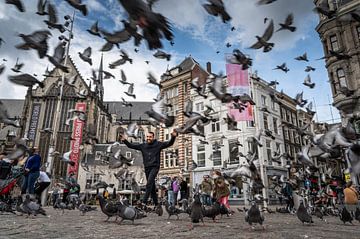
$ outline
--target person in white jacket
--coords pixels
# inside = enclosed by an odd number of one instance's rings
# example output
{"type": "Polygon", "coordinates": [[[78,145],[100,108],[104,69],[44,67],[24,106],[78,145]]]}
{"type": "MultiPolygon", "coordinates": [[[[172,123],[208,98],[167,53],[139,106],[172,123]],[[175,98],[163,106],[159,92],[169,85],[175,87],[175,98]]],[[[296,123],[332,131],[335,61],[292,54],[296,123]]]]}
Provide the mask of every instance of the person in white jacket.
{"type": "Polygon", "coordinates": [[[46,172],[44,168],[41,168],[40,175],[39,175],[35,189],[35,194],[37,199],[39,203],[40,205],[41,203],[41,195],[44,190],[51,184],[51,180],[46,172]]]}

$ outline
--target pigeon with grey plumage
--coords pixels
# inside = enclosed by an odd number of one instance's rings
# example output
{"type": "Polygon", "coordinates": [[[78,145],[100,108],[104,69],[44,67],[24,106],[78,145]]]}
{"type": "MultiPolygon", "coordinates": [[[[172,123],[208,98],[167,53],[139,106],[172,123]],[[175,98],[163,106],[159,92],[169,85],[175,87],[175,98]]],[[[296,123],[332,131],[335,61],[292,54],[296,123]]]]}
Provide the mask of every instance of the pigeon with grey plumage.
{"type": "Polygon", "coordinates": [[[274,25],[273,20],[271,20],[263,35],[260,37],[261,36],[256,36],[256,37],[258,41],[249,48],[255,49],[259,49],[263,48],[263,52],[267,52],[271,51],[274,46],[274,43],[272,43],[268,42],[272,36],[274,31],[274,25]]]}
{"type": "Polygon", "coordinates": [[[204,83],[200,85],[199,82],[199,78],[198,77],[194,78],[191,82],[191,87],[195,88],[195,89],[198,94],[199,95],[206,99],[207,98],[206,89],[206,85],[205,81],[204,83]]]}
{"type": "Polygon", "coordinates": [[[36,79],[36,78],[29,74],[23,74],[19,75],[11,76],[8,77],[9,81],[15,84],[24,86],[28,87],[32,87],[33,85],[37,84],[42,88],[44,88],[44,83],[36,79]]]}
{"type": "Polygon", "coordinates": [[[58,23],[57,14],[55,6],[52,4],[48,3],[48,16],[49,16],[48,20],[44,20],[44,21],[48,26],[49,29],[53,29],[53,28],[57,29],[62,33],[64,33],[66,30],[63,25],[58,23]]]}
{"type": "Polygon", "coordinates": [[[7,158],[10,160],[14,160],[18,159],[23,156],[27,153],[29,152],[29,150],[26,144],[26,140],[22,139],[19,139],[15,140],[15,148],[11,153],[7,155],[7,158]]]}
{"type": "Polygon", "coordinates": [[[11,70],[17,73],[22,72],[20,71],[21,69],[24,65],[24,63],[19,63],[19,59],[17,58],[16,62],[13,68],[11,68],[11,70]]]}
{"type": "Polygon", "coordinates": [[[345,224],[347,222],[352,223],[350,224],[354,224],[351,222],[353,221],[353,217],[349,211],[347,209],[345,205],[344,205],[343,209],[342,209],[340,214],[339,217],[340,215],[340,220],[345,224]]]}
{"type": "Polygon", "coordinates": [[[89,47],[85,49],[82,53],[80,52],[78,52],[80,58],[84,61],[90,64],[91,65],[92,65],[92,61],[91,57],[92,51],[91,47],[89,47]]]}
{"type": "Polygon", "coordinates": [[[111,78],[115,79],[115,76],[111,73],[107,71],[104,71],[103,69],[102,73],[104,74],[104,79],[110,79],[111,78]]]}
{"type": "Polygon", "coordinates": [[[147,217],[146,213],[145,213],[141,210],[135,207],[133,207],[122,201],[120,201],[120,202],[116,204],[118,211],[118,215],[121,219],[119,223],[120,223],[124,220],[128,220],[132,221],[133,224],[134,222],[134,220],[139,219],[146,217],[147,217]]]}
{"type": "Polygon", "coordinates": [[[277,31],[277,32],[283,30],[288,30],[292,32],[296,31],[296,27],[292,26],[294,19],[294,18],[293,14],[289,14],[286,18],[284,23],[279,23],[280,27],[277,31]]]}
{"type": "Polygon", "coordinates": [[[309,74],[308,74],[304,80],[303,85],[304,85],[310,88],[311,89],[313,89],[315,87],[315,83],[311,81],[311,78],[309,74]]]}
{"type": "Polygon", "coordinates": [[[45,10],[46,8],[47,0],[45,0],[45,2],[42,0],[38,0],[37,9],[36,15],[37,14],[41,16],[48,15],[48,14],[45,10]]]}
{"type": "Polygon", "coordinates": [[[297,94],[294,100],[295,100],[295,103],[301,107],[304,107],[307,103],[308,101],[304,99],[303,98],[303,92],[299,93],[297,93],[297,94]]]}
{"type": "Polygon", "coordinates": [[[87,29],[87,33],[88,32],[93,35],[101,37],[101,36],[98,25],[98,21],[97,21],[89,28],[91,29],[87,29]]]}
{"type": "Polygon", "coordinates": [[[113,33],[110,33],[104,30],[100,29],[101,34],[102,34],[104,39],[106,40],[106,44],[102,47],[100,51],[108,51],[112,50],[113,46],[116,45],[119,49],[119,44],[122,43],[123,43],[131,39],[131,36],[126,29],[120,30],[122,31],[117,31],[113,33]]]}
{"type": "Polygon", "coordinates": [[[124,93],[130,97],[134,97],[132,98],[136,99],[136,95],[132,92],[134,92],[134,83],[131,83],[129,86],[127,91],[125,92],[124,93]]]}
{"type": "Polygon", "coordinates": [[[27,194],[24,201],[22,205],[24,210],[29,216],[32,215],[36,216],[37,214],[41,214],[45,216],[46,216],[46,213],[44,209],[38,204],[30,199],[30,195],[27,194]]]}
{"type": "Polygon", "coordinates": [[[293,59],[300,61],[304,61],[309,62],[308,58],[307,57],[307,53],[305,52],[304,54],[296,57],[293,59]]]}
{"type": "MultiPolygon", "coordinates": [[[[253,200],[252,205],[248,211],[246,213],[245,217],[245,221],[249,223],[249,224],[251,227],[253,223],[257,223],[261,225],[263,225],[264,220],[264,216],[261,213],[255,201],[254,202],[253,200]]],[[[263,229],[265,229],[264,226],[263,229]]]]}
{"type": "Polygon", "coordinates": [[[286,65],[286,63],[284,63],[280,65],[275,66],[277,67],[272,70],[277,70],[278,69],[284,71],[286,74],[289,70],[289,69],[286,65]]]}
{"type": "Polygon", "coordinates": [[[192,204],[191,205],[191,211],[190,216],[192,224],[193,223],[199,223],[201,220],[204,225],[203,216],[203,211],[202,204],[200,198],[200,194],[198,193],[197,192],[194,196],[194,200],[192,204]]]}
{"type": "Polygon", "coordinates": [[[251,136],[246,139],[247,142],[251,142],[254,143],[254,147],[257,146],[261,147],[264,145],[261,142],[261,137],[263,134],[263,129],[257,129],[254,136],[251,136]]]}
{"type": "Polygon", "coordinates": [[[165,105],[165,99],[163,98],[152,105],[150,110],[145,112],[148,116],[152,118],[158,122],[163,124],[167,127],[171,127],[174,123],[175,122],[175,118],[174,116],[170,116],[166,114],[163,113],[163,112],[165,105]]]}
{"type": "Polygon", "coordinates": [[[121,53],[123,54],[120,55],[122,58],[116,61],[109,64],[109,68],[111,69],[115,69],[117,66],[125,64],[128,61],[131,65],[133,62],[133,61],[124,50],[121,50],[121,53]]]}
{"type": "Polygon", "coordinates": [[[276,1],[277,0],[259,0],[257,3],[257,5],[265,5],[270,4],[276,1]]]}
{"type": "Polygon", "coordinates": [[[83,5],[81,0],[64,0],[67,2],[74,8],[80,11],[81,11],[84,16],[87,16],[87,7],[84,3],[83,5]]]}
{"type": "Polygon", "coordinates": [[[237,64],[241,65],[243,70],[245,70],[252,66],[252,59],[249,57],[248,57],[238,49],[235,49],[234,48],[232,56],[226,59],[227,63],[232,64],[237,64]]]}
{"type": "Polygon", "coordinates": [[[6,125],[10,125],[18,128],[21,127],[19,121],[19,120],[11,118],[10,117],[6,108],[3,102],[0,99],[0,122],[6,125]]]}
{"type": "Polygon", "coordinates": [[[129,85],[132,84],[127,81],[127,78],[123,70],[121,70],[121,80],[119,80],[120,83],[124,85],[129,84],[129,85]]]}
{"type": "Polygon", "coordinates": [[[311,160],[309,156],[310,144],[303,146],[300,152],[297,153],[297,159],[305,166],[314,166],[314,164],[312,160],[311,160]]]}
{"type": "Polygon", "coordinates": [[[61,198],[57,198],[56,201],[53,206],[55,208],[53,209],[58,209],[62,211],[62,214],[64,214],[64,210],[68,208],[66,204],[64,202],[63,203],[61,198]]]}
{"type": "Polygon", "coordinates": [[[53,56],[47,55],[48,58],[51,63],[56,67],[67,73],[69,73],[69,71],[68,67],[62,64],[64,58],[65,52],[65,47],[64,43],[60,42],[55,49],[54,52],[53,56]]]}
{"type": "Polygon", "coordinates": [[[213,81],[213,84],[209,86],[209,88],[212,94],[219,100],[223,103],[228,103],[232,101],[238,97],[234,97],[229,93],[227,93],[223,83],[223,78],[217,75],[213,81]]]}
{"type": "Polygon", "coordinates": [[[300,201],[300,204],[297,210],[296,214],[298,218],[303,224],[306,223],[314,223],[311,216],[307,211],[307,210],[304,205],[303,201],[300,201]]]}
{"type": "Polygon", "coordinates": [[[318,6],[314,8],[314,11],[328,17],[329,19],[332,18],[336,15],[336,9],[334,10],[330,8],[329,3],[327,0],[322,0],[318,5],[318,6]]]}
{"type": "Polygon", "coordinates": [[[225,7],[222,1],[223,0],[209,0],[207,1],[211,4],[203,4],[203,6],[207,12],[211,15],[215,16],[219,16],[221,17],[223,22],[226,23],[226,22],[231,20],[231,16],[226,12],[225,7]]]}
{"type": "Polygon", "coordinates": [[[108,221],[111,217],[115,216],[116,217],[115,221],[117,220],[118,216],[118,207],[115,202],[108,201],[105,199],[100,195],[96,196],[98,197],[101,210],[108,218],[105,220],[108,221]]]}
{"type": "Polygon", "coordinates": [[[3,73],[6,67],[5,64],[1,64],[0,67],[0,75],[3,73]]]}
{"type": "Polygon", "coordinates": [[[82,216],[83,216],[88,212],[97,210],[97,207],[92,207],[92,206],[81,203],[78,207],[77,205],[78,210],[80,211],[82,216]]]}
{"type": "Polygon", "coordinates": [[[130,137],[132,137],[137,138],[138,136],[138,131],[139,129],[136,122],[132,122],[134,123],[129,124],[128,129],[127,127],[126,134],[130,137]]]}
{"type": "Polygon", "coordinates": [[[122,97],[121,96],[122,103],[121,101],[122,106],[127,107],[132,107],[133,105],[131,102],[127,101],[122,97]]]}
{"type": "Polygon", "coordinates": [[[119,1],[128,14],[130,19],[137,21],[137,23],[143,30],[142,34],[147,43],[150,50],[162,48],[163,46],[160,40],[164,37],[169,41],[173,41],[173,35],[171,31],[171,26],[167,19],[162,15],[158,13],[153,12],[149,5],[142,0],[135,0],[131,1],[125,0],[119,0],[119,1]]]}
{"type": "Polygon", "coordinates": [[[49,36],[53,35],[48,31],[46,30],[42,30],[40,31],[36,31],[31,34],[27,35],[23,34],[19,34],[19,35],[23,40],[25,42],[16,46],[17,49],[28,50],[32,49],[37,50],[38,54],[40,58],[44,58],[46,56],[48,49],[48,45],[47,41],[49,37],[49,36]]]}
{"type": "Polygon", "coordinates": [[[161,59],[167,59],[165,60],[170,61],[171,57],[171,55],[164,52],[160,50],[158,50],[152,55],[156,58],[161,59]]]}
{"type": "Polygon", "coordinates": [[[25,12],[25,9],[23,3],[22,4],[21,0],[5,0],[6,5],[7,4],[11,4],[15,6],[16,6],[17,9],[21,12],[25,12]]]}
{"type": "Polygon", "coordinates": [[[134,38],[134,44],[135,46],[139,46],[143,37],[142,35],[138,33],[137,28],[136,21],[130,19],[130,22],[128,22],[125,20],[121,20],[121,21],[124,25],[125,30],[134,38]]]}
{"type": "Polygon", "coordinates": [[[149,80],[149,83],[155,85],[159,87],[160,90],[162,88],[162,85],[159,83],[158,82],[154,75],[153,74],[149,72],[148,75],[147,79],[149,80]]]}
{"type": "Polygon", "coordinates": [[[317,69],[312,67],[312,66],[306,66],[305,72],[315,71],[317,69]]]}

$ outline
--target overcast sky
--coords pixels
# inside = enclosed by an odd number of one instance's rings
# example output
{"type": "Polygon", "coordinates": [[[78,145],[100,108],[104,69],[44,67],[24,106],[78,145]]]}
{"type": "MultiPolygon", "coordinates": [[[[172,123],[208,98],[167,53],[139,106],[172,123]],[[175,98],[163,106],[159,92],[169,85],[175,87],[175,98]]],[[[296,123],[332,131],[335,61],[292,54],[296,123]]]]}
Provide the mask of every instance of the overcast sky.
{"type": "MultiPolygon", "coordinates": [[[[121,45],[121,49],[125,49],[134,61],[133,65],[128,63],[114,70],[108,70],[108,64],[119,58],[119,50],[115,48],[110,52],[104,52],[104,68],[119,78],[120,68],[124,70],[130,82],[134,82],[138,101],[151,101],[158,93],[157,88],[147,84],[146,73],[151,70],[158,78],[167,69],[179,64],[184,58],[190,55],[205,68],[207,60],[212,63],[212,68],[215,73],[221,72],[225,73],[224,53],[231,53],[234,48],[238,48],[253,58],[253,64],[252,71],[257,70],[260,77],[267,81],[277,80],[281,83],[277,88],[294,98],[297,92],[304,91],[304,97],[311,101],[315,101],[318,112],[317,116],[320,121],[331,122],[330,101],[332,102],[330,87],[324,61],[314,60],[323,56],[322,46],[315,28],[318,22],[318,17],[312,10],[314,6],[312,0],[279,0],[269,5],[263,6],[257,6],[254,0],[224,0],[225,6],[232,18],[230,22],[225,24],[218,18],[208,15],[202,6],[205,0],[159,0],[154,7],[154,11],[161,13],[170,20],[175,37],[174,46],[165,41],[163,50],[173,55],[170,61],[156,59],[152,55],[155,51],[148,50],[145,42],[141,43],[138,54],[134,52],[133,40],[121,45]],[[283,22],[289,13],[294,13],[294,24],[297,28],[297,32],[282,31],[274,34],[271,41],[275,43],[274,49],[268,53],[264,53],[260,50],[247,49],[256,41],[255,35],[262,35],[268,23],[264,24],[264,18],[273,19],[277,30],[279,22],[283,22]],[[310,75],[317,86],[313,89],[306,88],[302,83],[307,74],[304,70],[307,63],[295,61],[294,57],[302,54],[308,52],[309,62],[317,70],[310,75]],[[288,73],[272,70],[277,65],[286,62],[290,69],[288,73]],[[225,43],[230,43],[233,47],[227,48],[225,43]],[[230,30],[233,25],[237,30],[230,30]],[[146,59],[151,64],[145,64],[146,59]]],[[[47,66],[51,69],[52,65],[45,59],[39,59],[35,51],[24,51],[18,50],[13,46],[20,43],[19,33],[29,34],[36,30],[47,29],[46,25],[43,21],[48,17],[35,15],[37,0],[23,0],[27,12],[21,13],[13,6],[0,1],[0,37],[7,42],[0,47],[0,65],[3,58],[7,59],[6,70],[0,77],[0,98],[24,99],[26,92],[26,88],[12,84],[7,80],[7,76],[15,74],[9,69],[15,64],[17,56],[25,65],[22,72],[40,75],[44,72],[47,66]]],[[[88,0],[83,2],[88,5],[89,14],[85,18],[80,12],[76,11],[74,30],[74,39],[71,45],[70,54],[84,79],[91,77],[91,66],[80,59],[77,53],[90,46],[93,50],[93,68],[98,69],[101,54],[99,50],[106,41],[90,34],[85,31],[98,19],[99,26],[109,31],[121,30],[123,26],[121,20],[127,17],[117,0],[88,0]]],[[[105,94],[105,100],[113,101],[120,100],[127,88],[121,85],[117,80],[109,79],[104,82],[105,94]]],[[[73,9],[64,1],[52,0],[56,7],[61,22],[64,15],[72,15],[73,9]]],[[[53,49],[58,43],[59,31],[53,29],[50,41],[49,55],[53,53],[53,49]]],[[[338,120],[339,116],[336,109],[332,107],[333,117],[338,120]]]]}

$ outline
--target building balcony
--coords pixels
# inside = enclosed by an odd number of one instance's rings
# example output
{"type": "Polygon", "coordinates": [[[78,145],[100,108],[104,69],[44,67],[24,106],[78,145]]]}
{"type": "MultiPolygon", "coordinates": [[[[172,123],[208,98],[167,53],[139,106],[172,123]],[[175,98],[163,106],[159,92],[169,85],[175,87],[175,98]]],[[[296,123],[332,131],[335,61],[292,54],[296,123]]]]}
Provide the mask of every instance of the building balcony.
{"type": "Polygon", "coordinates": [[[335,96],[333,99],[333,106],[337,108],[337,109],[346,113],[350,113],[354,111],[355,106],[357,105],[358,99],[360,96],[357,94],[352,95],[351,97],[347,97],[347,96],[341,93],[340,93],[336,95],[335,96]]]}

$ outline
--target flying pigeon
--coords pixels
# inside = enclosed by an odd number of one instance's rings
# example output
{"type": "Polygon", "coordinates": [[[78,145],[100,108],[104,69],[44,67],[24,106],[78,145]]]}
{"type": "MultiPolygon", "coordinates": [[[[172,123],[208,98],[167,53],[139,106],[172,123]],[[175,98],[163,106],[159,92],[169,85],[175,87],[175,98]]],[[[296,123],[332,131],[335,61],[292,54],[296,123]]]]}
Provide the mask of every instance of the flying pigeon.
{"type": "Polygon", "coordinates": [[[91,29],[87,29],[87,33],[88,32],[93,35],[101,37],[101,36],[98,26],[98,21],[97,21],[89,28],[91,29]]]}
{"type": "Polygon", "coordinates": [[[17,9],[21,12],[25,12],[25,9],[23,3],[22,4],[21,0],[5,0],[6,5],[7,4],[11,4],[15,6],[16,6],[17,9]]]}
{"type": "Polygon", "coordinates": [[[261,36],[256,36],[256,37],[258,41],[249,48],[255,49],[259,49],[264,48],[263,50],[264,52],[268,52],[271,51],[274,46],[274,43],[272,43],[268,42],[272,36],[273,34],[274,29],[274,25],[273,20],[271,20],[263,35],[260,37],[261,36]]]}
{"type": "Polygon", "coordinates": [[[69,70],[67,66],[62,65],[63,60],[65,53],[65,48],[64,43],[60,42],[56,48],[55,48],[53,56],[46,55],[51,63],[56,67],[67,73],[69,73],[69,70]]]}
{"type": "Polygon", "coordinates": [[[23,39],[25,43],[20,44],[15,47],[18,49],[26,50],[33,49],[37,50],[37,51],[40,58],[44,58],[46,56],[48,48],[48,44],[47,42],[48,38],[52,35],[48,30],[43,30],[41,31],[36,31],[29,35],[21,34],[18,35],[23,39]]]}
{"type": "Polygon", "coordinates": [[[89,47],[85,49],[82,53],[80,52],[78,52],[80,58],[84,61],[90,64],[91,65],[92,65],[92,61],[91,56],[92,52],[91,47],[89,47]]]}
{"type": "Polygon", "coordinates": [[[293,59],[300,61],[304,61],[309,62],[308,58],[307,57],[307,53],[305,52],[304,54],[296,57],[293,59]]]}
{"type": "Polygon", "coordinates": [[[29,74],[20,74],[22,75],[9,76],[8,78],[12,83],[28,87],[32,87],[33,85],[37,84],[42,88],[44,88],[44,84],[40,81],[36,79],[36,78],[29,74]]]}
{"type": "Polygon", "coordinates": [[[277,31],[277,32],[283,30],[288,30],[292,32],[293,32],[297,29],[295,28],[297,27],[291,26],[293,24],[293,20],[294,20],[293,14],[289,14],[286,18],[285,23],[279,23],[280,27],[281,26],[277,31]]]}
{"type": "Polygon", "coordinates": [[[83,2],[80,0],[64,0],[67,2],[74,8],[80,11],[81,11],[84,16],[87,16],[87,8],[85,4],[80,4],[83,2]]]}
{"type": "Polygon", "coordinates": [[[57,14],[55,7],[53,4],[48,3],[48,16],[49,16],[48,20],[44,20],[44,22],[48,25],[49,29],[53,29],[54,28],[58,29],[61,33],[64,33],[66,30],[63,25],[58,23],[57,14]]]}
{"type": "Polygon", "coordinates": [[[307,86],[311,89],[313,89],[315,87],[315,83],[311,82],[311,78],[309,74],[308,74],[304,80],[303,84],[306,86],[307,86]]]}
{"type": "Polygon", "coordinates": [[[229,14],[226,11],[223,3],[222,0],[209,0],[207,1],[211,4],[203,4],[203,6],[208,13],[209,14],[215,16],[219,16],[221,17],[223,22],[226,23],[226,22],[231,20],[231,18],[229,14]]]}

